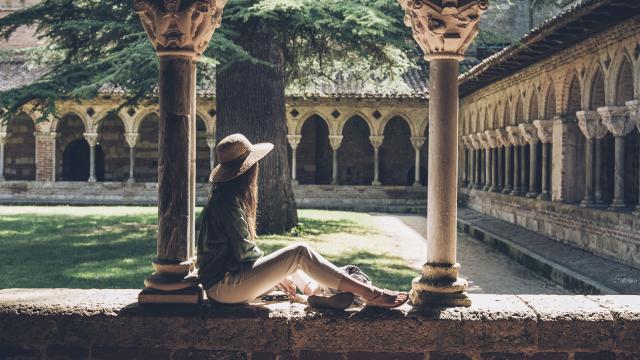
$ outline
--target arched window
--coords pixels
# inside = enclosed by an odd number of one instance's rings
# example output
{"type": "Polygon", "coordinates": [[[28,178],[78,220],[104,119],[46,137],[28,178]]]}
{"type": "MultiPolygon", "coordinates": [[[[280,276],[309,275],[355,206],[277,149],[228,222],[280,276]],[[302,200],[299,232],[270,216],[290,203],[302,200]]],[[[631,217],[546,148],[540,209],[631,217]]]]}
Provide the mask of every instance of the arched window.
{"type": "Polygon", "coordinates": [[[383,131],[384,139],[380,149],[380,180],[383,185],[409,185],[413,184],[415,176],[415,152],[411,143],[411,130],[406,120],[402,117],[396,116],[388,121],[383,131]]]}
{"type": "Polygon", "coordinates": [[[104,174],[103,181],[125,181],[129,175],[129,146],[126,142],[125,137],[125,127],[123,121],[116,114],[109,114],[98,124],[98,141],[101,148],[104,153],[104,167],[100,168],[96,161],[96,180],[102,180],[100,173],[104,174]]]}
{"type": "Polygon", "coordinates": [[[139,129],[139,139],[136,148],[136,156],[135,167],[136,179],[141,182],[157,182],[158,174],[158,148],[159,126],[159,118],[154,112],[145,117],[140,124],[139,129]]]}
{"type": "Polygon", "coordinates": [[[8,121],[7,130],[8,135],[4,149],[4,178],[7,180],[35,180],[36,176],[35,149],[35,126],[33,120],[26,113],[21,113],[8,121]]]}
{"type": "Polygon", "coordinates": [[[369,139],[370,133],[369,127],[364,119],[357,115],[347,120],[342,132],[344,137],[341,146],[338,151],[338,181],[340,184],[355,185],[371,185],[374,175],[374,150],[369,139]]]}
{"type": "Polygon", "coordinates": [[[329,129],[325,120],[317,115],[313,115],[304,121],[301,130],[301,138],[297,150],[297,161],[296,172],[299,183],[304,184],[330,184],[332,179],[332,149],[329,140],[329,129]]]}

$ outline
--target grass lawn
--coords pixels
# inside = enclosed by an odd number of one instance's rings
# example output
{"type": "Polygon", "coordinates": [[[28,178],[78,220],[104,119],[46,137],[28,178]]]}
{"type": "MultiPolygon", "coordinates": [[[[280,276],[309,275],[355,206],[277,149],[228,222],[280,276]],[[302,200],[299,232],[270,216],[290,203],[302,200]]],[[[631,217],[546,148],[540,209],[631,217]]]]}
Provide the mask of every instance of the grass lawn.
{"type": "MultiPolygon", "coordinates": [[[[50,287],[73,288],[141,288],[143,279],[152,271],[151,264],[156,252],[157,212],[156,207],[74,207],[0,206],[0,288],[46,288],[50,287]]],[[[389,238],[380,234],[374,225],[374,218],[368,214],[347,212],[310,210],[299,210],[300,225],[289,234],[263,236],[258,239],[259,246],[268,253],[288,244],[302,241],[311,245],[337,265],[356,264],[369,274],[377,285],[397,290],[406,289],[416,271],[410,268],[389,244],[389,238]]]]}

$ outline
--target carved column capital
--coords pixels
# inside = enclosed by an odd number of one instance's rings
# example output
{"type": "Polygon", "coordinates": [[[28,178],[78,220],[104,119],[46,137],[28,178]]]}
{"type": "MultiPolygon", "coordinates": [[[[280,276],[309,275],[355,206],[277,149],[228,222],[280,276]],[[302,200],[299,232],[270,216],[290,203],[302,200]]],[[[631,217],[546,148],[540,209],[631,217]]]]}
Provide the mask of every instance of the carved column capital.
{"type": "Polygon", "coordinates": [[[496,129],[495,132],[498,142],[498,147],[503,146],[503,147],[507,147],[511,145],[510,139],[509,139],[507,131],[504,129],[496,129]]]}
{"type": "Polygon", "coordinates": [[[490,146],[489,137],[484,133],[478,133],[478,138],[481,148],[482,149],[486,149],[490,148],[490,146]]]}
{"type": "Polygon", "coordinates": [[[207,144],[210,149],[211,149],[215,148],[216,144],[216,136],[214,135],[207,135],[206,138],[207,144]]]}
{"type": "Polygon", "coordinates": [[[625,106],[605,106],[597,109],[602,119],[603,123],[614,136],[625,136],[634,129],[635,125],[629,115],[629,108],[625,106]]]}
{"type": "Polygon", "coordinates": [[[578,121],[579,127],[584,135],[587,139],[600,138],[604,137],[607,132],[607,128],[602,122],[601,117],[597,111],[577,111],[576,114],[578,121]]]}
{"type": "Polygon", "coordinates": [[[466,149],[472,149],[472,145],[470,142],[469,136],[467,135],[462,135],[460,138],[462,143],[466,149]]]}
{"type": "Polygon", "coordinates": [[[533,120],[533,124],[537,129],[537,134],[540,139],[542,143],[552,143],[553,124],[553,120],[533,120]]]}
{"type": "Polygon", "coordinates": [[[507,126],[506,129],[509,139],[511,144],[515,146],[521,146],[526,144],[525,140],[520,132],[520,128],[517,126],[507,126]]]}
{"type": "Polygon", "coordinates": [[[302,136],[300,135],[287,135],[287,139],[289,144],[290,144],[291,148],[295,150],[298,146],[301,140],[302,136]]]}
{"type": "Polygon", "coordinates": [[[83,135],[85,139],[89,144],[92,147],[96,146],[98,137],[98,134],[96,133],[84,133],[83,135]]]}
{"type": "Polygon", "coordinates": [[[398,0],[405,12],[404,21],[405,25],[412,28],[413,37],[425,54],[426,61],[445,58],[462,60],[466,50],[478,33],[478,22],[481,15],[488,9],[488,2],[484,0],[398,0]]]}
{"type": "Polygon", "coordinates": [[[226,0],[134,0],[134,9],[141,19],[144,28],[158,55],[163,56],[180,55],[184,56],[199,57],[205,51],[216,28],[220,26],[222,13],[226,0]]]}
{"type": "Polygon", "coordinates": [[[500,144],[499,145],[499,140],[496,133],[492,130],[488,130],[486,131],[485,132],[485,138],[487,139],[490,148],[497,148],[500,144]]]}
{"type": "Polygon", "coordinates": [[[329,135],[329,139],[330,143],[331,146],[334,151],[339,149],[341,145],[342,139],[343,141],[343,136],[341,135],[329,135]]]}
{"type": "Polygon", "coordinates": [[[426,139],[426,137],[411,137],[410,139],[411,143],[414,148],[414,150],[420,150],[420,149],[423,145],[426,139]]]}
{"type": "Polygon", "coordinates": [[[126,133],[125,135],[125,139],[130,148],[135,148],[139,138],[139,133],[135,132],[137,133],[126,133]]]}
{"type": "Polygon", "coordinates": [[[525,141],[530,145],[538,143],[540,140],[538,136],[537,135],[537,129],[533,124],[525,123],[523,124],[519,124],[520,133],[521,133],[525,141]]]}
{"type": "Polygon", "coordinates": [[[376,135],[378,136],[369,136],[369,139],[371,144],[375,149],[379,149],[382,144],[384,140],[384,136],[380,135],[376,135]]]}
{"type": "Polygon", "coordinates": [[[0,144],[5,144],[6,140],[8,136],[8,132],[6,131],[0,131],[0,144]]]}
{"type": "Polygon", "coordinates": [[[471,134],[473,135],[469,135],[469,138],[474,149],[474,150],[478,150],[482,148],[482,145],[478,134],[471,134]]]}
{"type": "Polygon", "coordinates": [[[629,110],[629,115],[630,119],[634,122],[639,131],[640,131],[640,100],[630,100],[632,101],[627,101],[625,104],[629,110]]]}

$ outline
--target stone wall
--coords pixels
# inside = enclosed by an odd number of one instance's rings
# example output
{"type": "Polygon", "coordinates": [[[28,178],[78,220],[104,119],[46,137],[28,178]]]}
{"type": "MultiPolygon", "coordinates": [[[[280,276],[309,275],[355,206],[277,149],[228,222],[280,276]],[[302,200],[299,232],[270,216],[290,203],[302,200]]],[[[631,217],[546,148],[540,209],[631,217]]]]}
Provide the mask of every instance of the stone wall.
{"type": "Polygon", "coordinates": [[[461,202],[469,208],[534,231],[564,243],[579,247],[601,256],[636,267],[640,269],[640,217],[629,213],[612,212],[602,209],[586,208],[575,205],[526,198],[474,190],[462,190],[460,197],[461,202]]]}
{"type": "Polygon", "coordinates": [[[165,305],[144,307],[137,305],[137,290],[11,289],[0,290],[0,358],[7,359],[318,359],[391,359],[450,360],[543,359],[582,360],[637,359],[640,355],[640,299],[636,296],[471,295],[472,306],[468,308],[435,309],[419,312],[406,305],[397,310],[354,309],[344,312],[320,312],[300,304],[280,303],[258,303],[247,306],[224,306],[207,303],[200,305],[165,305]]]}
{"type": "MultiPolygon", "coordinates": [[[[157,201],[157,183],[99,182],[94,183],[78,182],[8,181],[0,183],[0,204],[59,204],[82,205],[155,205],[157,201]]],[[[421,186],[417,187],[391,186],[344,186],[322,185],[293,185],[294,193],[299,208],[365,211],[404,213],[424,213],[426,208],[426,188],[421,186]]],[[[205,205],[211,185],[206,183],[197,183],[198,205],[205,205]]]]}

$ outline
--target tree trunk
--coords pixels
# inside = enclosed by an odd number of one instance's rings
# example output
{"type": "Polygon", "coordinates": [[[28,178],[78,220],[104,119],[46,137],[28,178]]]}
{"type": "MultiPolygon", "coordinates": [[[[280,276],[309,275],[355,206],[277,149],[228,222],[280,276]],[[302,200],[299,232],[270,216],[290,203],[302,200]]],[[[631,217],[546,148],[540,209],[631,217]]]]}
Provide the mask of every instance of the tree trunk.
{"type": "Polygon", "coordinates": [[[298,223],[297,208],[291,184],[287,152],[287,125],[285,117],[284,68],[283,52],[274,35],[257,22],[252,24],[246,23],[237,41],[254,57],[274,65],[272,66],[252,63],[247,61],[237,62],[217,73],[216,88],[217,110],[217,141],[233,133],[243,133],[252,143],[269,142],[275,144],[275,149],[260,162],[258,220],[257,230],[259,234],[272,233],[281,233],[289,230],[298,223]]]}

